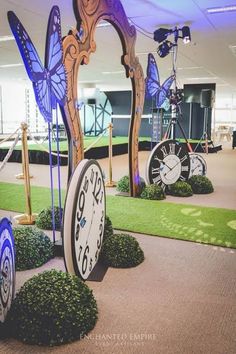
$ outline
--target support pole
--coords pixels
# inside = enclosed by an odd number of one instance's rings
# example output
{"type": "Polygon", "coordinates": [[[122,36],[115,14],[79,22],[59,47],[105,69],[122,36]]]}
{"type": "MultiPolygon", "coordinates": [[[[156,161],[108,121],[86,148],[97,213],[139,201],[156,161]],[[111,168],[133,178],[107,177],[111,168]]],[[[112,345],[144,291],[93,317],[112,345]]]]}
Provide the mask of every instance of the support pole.
{"type": "Polygon", "coordinates": [[[22,166],[24,178],[25,197],[26,205],[26,212],[25,214],[16,216],[15,219],[18,224],[25,225],[34,225],[37,214],[32,214],[31,199],[30,183],[29,164],[28,152],[27,137],[27,128],[28,128],[26,123],[22,123],[21,125],[22,133],[22,166]]]}
{"type": "Polygon", "coordinates": [[[52,141],[51,126],[49,121],[48,123],[48,127],[49,145],[49,153],[50,171],[50,180],[51,198],[51,202],[52,218],[52,222],[53,240],[54,245],[56,240],[55,225],[55,211],[54,204],[55,206],[54,199],[54,188],[53,175],[53,171],[52,152],[52,141]]]}
{"type": "Polygon", "coordinates": [[[108,126],[109,134],[109,179],[107,183],[106,182],[106,187],[115,187],[116,185],[117,184],[113,181],[112,180],[112,134],[113,124],[111,123],[110,122],[108,126]]]}
{"type": "Polygon", "coordinates": [[[205,135],[204,139],[205,137],[205,153],[208,154],[208,108],[204,108],[204,123],[205,135]]]}

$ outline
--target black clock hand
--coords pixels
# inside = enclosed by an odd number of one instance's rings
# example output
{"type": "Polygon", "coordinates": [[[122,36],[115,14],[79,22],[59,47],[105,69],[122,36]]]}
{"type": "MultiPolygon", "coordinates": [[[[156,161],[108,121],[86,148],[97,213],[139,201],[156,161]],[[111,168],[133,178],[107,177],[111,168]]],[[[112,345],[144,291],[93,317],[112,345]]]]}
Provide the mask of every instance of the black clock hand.
{"type": "Polygon", "coordinates": [[[158,159],[160,158],[154,157],[155,161],[156,160],[161,164],[162,164],[168,168],[171,169],[166,163],[165,161],[158,159]]]}
{"type": "Polygon", "coordinates": [[[192,173],[199,167],[197,166],[195,167],[191,170],[192,173]]]}
{"type": "Polygon", "coordinates": [[[86,242],[86,246],[88,244],[88,240],[90,235],[90,231],[93,223],[94,213],[95,215],[94,210],[94,200],[93,202],[93,210],[92,217],[89,229],[87,236],[86,242]]]}
{"type": "Polygon", "coordinates": [[[182,162],[180,161],[177,163],[172,167],[170,168],[169,166],[169,172],[168,170],[165,174],[164,172],[164,176],[165,176],[170,172],[177,166],[182,162]]]}

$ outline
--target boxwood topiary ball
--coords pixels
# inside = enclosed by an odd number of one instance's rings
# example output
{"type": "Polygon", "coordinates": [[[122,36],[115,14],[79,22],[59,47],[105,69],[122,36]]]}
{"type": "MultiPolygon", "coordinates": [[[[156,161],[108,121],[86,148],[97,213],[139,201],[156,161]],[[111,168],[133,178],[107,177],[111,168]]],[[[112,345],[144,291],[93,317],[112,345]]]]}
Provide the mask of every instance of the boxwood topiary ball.
{"type": "Polygon", "coordinates": [[[197,175],[193,175],[188,181],[188,182],[191,186],[194,194],[208,194],[213,192],[214,190],[213,186],[210,180],[205,176],[197,175]]]}
{"type": "Polygon", "coordinates": [[[101,255],[101,258],[104,263],[109,266],[119,268],[125,268],[134,267],[138,265],[143,262],[144,258],[144,254],[138,243],[136,239],[130,235],[126,234],[114,234],[113,237],[108,238],[104,243],[101,255]]]}
{"type": "MultiPolygon", "coordinates": [[[[39,214],[36,219],[36,226],[42,229],[48,230],[52,230],[53,229],[52,220],[52,208],[50,207],[43,209],[39,214]]],[[[55,224],[55,229],[60,231],[61,227],[60,226],[60,208],[56,206],[55,208],[54,206],[55,224]]],[[[61,207],[61,218],[63,214],[63,209],[61,207]]]]}
{"type": "Polygon", "coordinates": [[[97,305],[92,292],[84,282],[77,277],[61,271],[54,270],[50,270],[35,276],[26,282],[17,294],[10,311],[10,322],[12,329],[12,335],[26,343],[42,345],[57,345],[73,341],[73,340],[80,339],[90,331],[95,326],[97,318],[97,305]]]}
{"type": "Polygon", "coordinates": [[[186,182],[182,181],[178,181],[173,184],[168,186],[168,193],[173,196],[186,197],[192,196],[193,194],[193,192],[191,186],[186,182]]]}
{"type": "Polygon", "coordinates": [[[53,257],[53,245],[48,236],[42,231],[35,227],[27,226],[22,226],[13,228],[13,232],[15,241],[16,257],[16,270],[25,270],[35,268],[41,266],[53,257]]]}
{"type": "Polygon", "coordinates": [[[105,242],[105,240],[109,237],[113,236],[113,232],[114,234],[112,223],[109,217],[107,215],[105,218],[105,224],[104,231],[103,242],[105,242]]]}
{"type": "Polygon", "coordinates": [[[161,200],[165,199],[165,194],[163,190],[159,185],[155,184],[149,184],[151,185],[146,185],[143,190],[140,196],[143,199],[157,200],[161,200]]]}
{"type": "Polygon", "coordinates": [[[123,176],[117,183],[117,190],[120,192],[129,192],[129,176],[123,176]]]}
{"type": "MultiPolygon", "coordinates": [[[[119,192],[123,192],[128,193],[130,189],[130,187],[129,176],[124,176],[118,181],[117,185],[117,189],[119,192]]],[[[140,194],[142,193],[143,189],[144,189],[146,184],[145,185],[145,181],[141,176],[140,179],[140,194]]]]}

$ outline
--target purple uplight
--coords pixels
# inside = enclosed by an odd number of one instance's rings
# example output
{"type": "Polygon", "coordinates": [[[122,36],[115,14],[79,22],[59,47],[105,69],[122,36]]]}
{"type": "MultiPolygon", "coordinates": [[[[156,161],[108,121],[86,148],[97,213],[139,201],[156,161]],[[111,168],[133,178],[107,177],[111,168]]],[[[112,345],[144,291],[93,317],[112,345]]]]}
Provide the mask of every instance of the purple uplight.
{"type": "Polygon", "coordinates": [[[205,11],[207,11],[207,13],[211,14],[218,13],[231,12],[236,11],[236,5],[230,5],[228,6],[217,7],[209,8],[205,11]]]}

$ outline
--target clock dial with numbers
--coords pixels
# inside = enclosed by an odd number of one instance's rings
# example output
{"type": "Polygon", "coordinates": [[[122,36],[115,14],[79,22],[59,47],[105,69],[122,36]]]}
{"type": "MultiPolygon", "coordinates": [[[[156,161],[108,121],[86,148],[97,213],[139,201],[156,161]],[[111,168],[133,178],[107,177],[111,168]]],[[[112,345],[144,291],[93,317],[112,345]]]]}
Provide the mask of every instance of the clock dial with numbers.
{"type": "Polygon", "coordinates": [[[207,167],[206,162],[203,157],[199,154],[192,152],[190,154],[189,152],[190,158],[190,173],[189,178],[194,175],[200,175],[205,176],[207,171],[207,167]]]}
{"type": "Polygon", "coordinates": [[[11,306],[12,301],[14,297],[15,287],[15,260],[14,239],[10,222],[7,218],[3,218],[0,223],[0,322],[4,322],[7,314],[11,306]]]}
{"type": "Polygon", "coordinates": [[[63,238],[64,256],[66,268],[69,273],[77,275],[86,280],[92,271],[98,260],[102,245],[105,221],[105,189],[103,177],[101,169],[98,163],[94,160],[82,160],[76,168],[71,178],[67,193],[63,219],[63,238]]]}
{"type": "Polygon", "coordinates": [[[190,160],[189,155],[185,146],[177,141],[172,139],[168,139],[157,144],[152,151],[148,160],[146,177],[149,184],[153,184],[154,183],[159,185],[165,190],[166,185],[170,185],[174,183],[179,180],[184,181],[188,179],[190,170],[190,160]]]}

